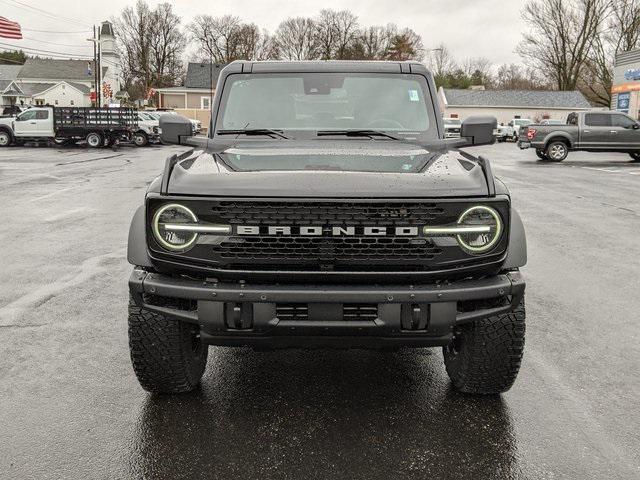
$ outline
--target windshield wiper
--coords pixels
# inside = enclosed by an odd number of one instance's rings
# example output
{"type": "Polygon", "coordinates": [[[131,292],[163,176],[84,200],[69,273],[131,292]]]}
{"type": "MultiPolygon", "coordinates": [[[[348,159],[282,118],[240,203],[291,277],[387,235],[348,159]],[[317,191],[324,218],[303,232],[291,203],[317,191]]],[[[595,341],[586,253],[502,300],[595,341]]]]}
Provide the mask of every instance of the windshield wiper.
{"type": "Polygon", "coordinates": [[[336,136],[359,137],[382,137],[394,140],[400,140],[399,138],[389,134],[381,131],[363,129],[361,130],[323,130],[317,132],[317,136],[336,136]]]}
{"type": "Polygon", "coordinates": [[[265,135],[274,138],[290,139],[290,137],[286,136],[281,130],[277,130],[265,128],[255,128],[253,129],[242,129],[222,130],[218,130],[215,132],[219,135],[246,135],[250,136],[255,135],[265,135]]]}

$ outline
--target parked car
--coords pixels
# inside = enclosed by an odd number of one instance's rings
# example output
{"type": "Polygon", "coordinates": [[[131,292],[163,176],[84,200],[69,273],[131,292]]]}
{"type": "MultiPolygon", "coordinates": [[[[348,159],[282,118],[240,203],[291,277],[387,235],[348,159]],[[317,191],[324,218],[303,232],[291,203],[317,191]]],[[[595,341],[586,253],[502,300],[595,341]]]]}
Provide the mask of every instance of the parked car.
{"type": "Polygon", "coordinates": [[[525,231],[504,184],[493,176],[489,161],[460,148],[494,143],[495,117],[468,117],[460,126],[462,138],[445,139],[433,77],[422,64],[390,62],[235,62],[221,69],[209,138],[191,137],[192,128],[187,118],[162,116],[162,142],[192,147],[167,159],[162,175],[153,180],[130,225],[127,259],[134,267],[129,281],[128,316],[130,357],[140,385],[151,392],[180,393],[196,389],[205,369],[209,346],[273,348],[360,348],[443,347],[444,364],[455,389],[468,393],[495,394],[508,390],[516,379],[523,353],[525,328],[525,282],[518,269],[526,263],[525,231]],[[286,73],[288,82],[278,81],[286,73]]]}
{"type": "Polygon", "coordinates": [[[52,141],[58,144],[73,143],[84,139],[88,146],[94,148],[114,144],[121,140],[131,141],[133,132],[137,131],[137,117],[134,110],[129,108],[60,107],[32,107],[15,117],[8,117],[0,118],[0,148],[14,143],[18,144],[28,141],[52,141]]]}
{"type": "Polygon", "coordinates": [[[514,130],[512,126],[508,125],[498,125],[495,131],[494,135],[498,142],[505,142],[509,140],[514,140],[514,130]]]}
{"type": "Polygon", "coordinates": [[[445,131],[445,138],[459,138],[460,136],[461,120],[458,118],[454,118],[448,117],[450,118],[443,118],[444,127],[445,131]]]}
{"type": "Polygon", "coordinates": [[[159,120],[148,113],[139,110],[137,113],[138,122],[137,120],[138,130],[133,135],[133,141],[135,145],[140,147],[145,146],[150,142],[155,142],[159,140],[160,133],[159,120]]]}
{"type": "Polygon", "coordinates": [[[508,125],[513,128],[513,141],[517,143],[520,133],[521,129],[533,123],[531,119],[521,118],[515,118],[510,121],[508,125]]]}
{"type": "Polygon", "coordinates": [[[573,112],[568,115],[566,125],[530,125],[522,131],[518,143],[520,149],[534,148],[538,157],[543,160],[558,161],[564,160],[570,151],[611,152],[627,152],[633,160],[640,161],[640,123],[625,114],[614,111],[590,111],[588,112],[573,112]]]}

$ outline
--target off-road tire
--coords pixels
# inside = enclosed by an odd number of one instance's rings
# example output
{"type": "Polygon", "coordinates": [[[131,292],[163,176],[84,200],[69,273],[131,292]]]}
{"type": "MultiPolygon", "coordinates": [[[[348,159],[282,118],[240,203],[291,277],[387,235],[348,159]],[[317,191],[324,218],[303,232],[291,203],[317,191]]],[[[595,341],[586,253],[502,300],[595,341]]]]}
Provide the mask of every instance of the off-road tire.
{"type": "Polygon", "coordinates": [[[535,152],[537,156],[540,160],[543,160],[548,161],[548,158],[542,149],[535,149],[535,152]]]}
{"type": "Polygon", "coordinates": [[[636,152],[629,153],[630,156],[634,162],[640,162],[640,151],[636,152]]]}
{"type": "MultiPolygon", "coordinates": [[[[132,365],[140,385],[147,391],[157,393],[182,393],[194,390],[198,385],[206,367],[208,350],[208,346],[201,343],[199,339],[199,328],[195,325],[169,318],[165,315],[141,309],[130,297],[128,319],[129,345],[132,365]]],[[[153,304],[160,303],[165,306],[170,306],[170,302],[164,300],[153,304]]]]}
{"type": "Polygon", "coordinates": [[[513,384],[519,371],[525,342],[525,308],[524,298],[514,311],[463,325],[450,345],[443,348],[443,353],[446,370],[456,390],[466,393],[491,395],[507,391],[513,384]]]}
{"type": "Polygon", "coordinates": [[[548,161],[559,162],[564,160],[568,155],[569,151],[569,147],[565,142],[561,141],[551,141],[546,147],[544,151],[548,161]]]}

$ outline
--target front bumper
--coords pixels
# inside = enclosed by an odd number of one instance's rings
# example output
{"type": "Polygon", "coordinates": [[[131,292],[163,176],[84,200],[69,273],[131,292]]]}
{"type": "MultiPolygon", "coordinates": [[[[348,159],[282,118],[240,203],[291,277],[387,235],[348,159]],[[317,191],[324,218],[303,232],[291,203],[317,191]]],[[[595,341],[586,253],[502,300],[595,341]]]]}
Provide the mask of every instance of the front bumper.
{"type": "Polygon", "coordinates": [[[129,280],[130,293],[138,306],[178,320],[201,325],[201,339],[208,344],[230,346],[249,346],[269,348],[292,347],[352,347],[375,348],[408,346],[415,347],[446,345],[451,341],[454,328],[458,325],[513,310],[524,296],[525,282],[520,273],[515,271],[480,279],[423,285],[255,285],[243,283],[220,283],[173,277],[135,269],[129,280]],[[345,305],[373,305],[376,312],[375,318],[351,320],[344,317],[345,305]],[[279,305],[307,305],[309,314],[305,319],[290,320],[277,317],[279,305]],[[156,305],[150,299],[158,297],[188,300],[191,306],[185,309],[156,305]]]}

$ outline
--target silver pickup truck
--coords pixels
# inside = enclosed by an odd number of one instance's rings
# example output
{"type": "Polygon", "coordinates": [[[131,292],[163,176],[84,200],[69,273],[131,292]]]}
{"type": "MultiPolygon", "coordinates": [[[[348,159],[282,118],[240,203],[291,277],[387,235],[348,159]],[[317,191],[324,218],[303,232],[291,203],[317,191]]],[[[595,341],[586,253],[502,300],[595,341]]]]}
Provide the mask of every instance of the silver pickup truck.
{"type": "Polygon", "coordinates": [[[538,157],[542,160],[555,161],[559,162],[565,159],[570,151],[611,152],[621,152],[628,153],[634,161],[640,161],[640,123],[623,113],[612,111],[589,111],[585,112],[573,112],[568,115],[565,125],[545,125],[533,124],[524,129],[520,130],[518,145],[520,149],[534,148],[538,157]]]}

